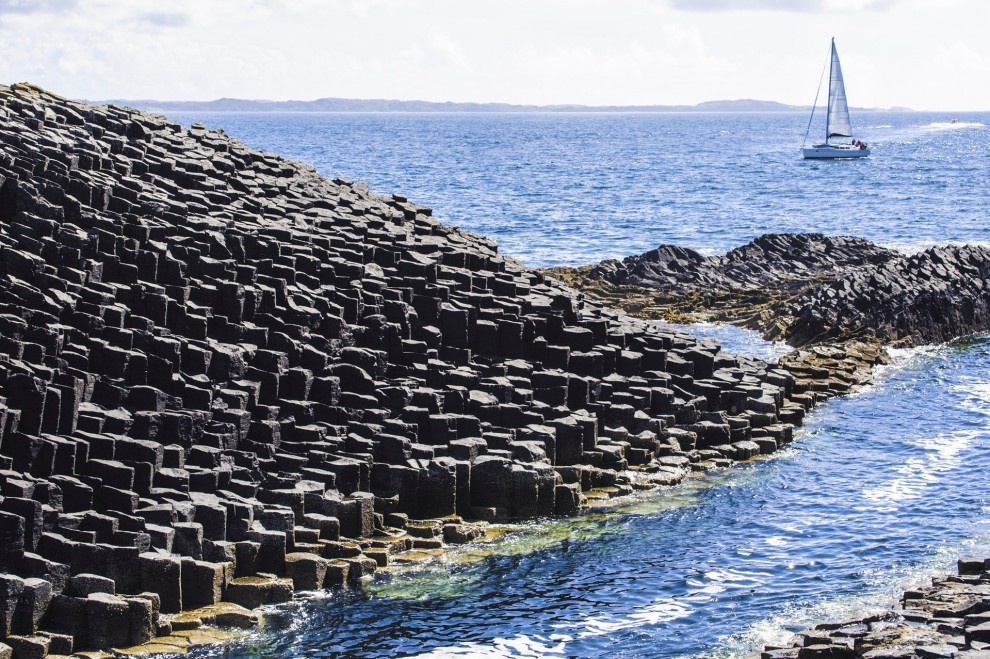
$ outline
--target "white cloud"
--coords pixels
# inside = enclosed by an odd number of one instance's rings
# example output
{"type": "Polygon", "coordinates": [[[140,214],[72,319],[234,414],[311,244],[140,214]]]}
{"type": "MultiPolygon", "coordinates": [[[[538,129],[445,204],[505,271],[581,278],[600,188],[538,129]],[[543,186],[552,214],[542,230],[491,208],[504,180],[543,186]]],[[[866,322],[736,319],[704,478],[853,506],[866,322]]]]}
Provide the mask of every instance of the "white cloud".
{"type": "Polygon", "coordinates": [[[31,14],[65,12],[75,8],[78,4],[78,0],[0,0],[0,15],[9,14],[31,14]]]}
{"type": "Polygon", "coordinates": [[[190,19],[187,14],[179,12],[156,11],[154,12],[147,12],[140,15],[140,20],[152,25],[162,27],[183,27],[189,24],[190,19]]]}
{"type": "Polygon", "coordinates": [[[887,10],[896,4],[896,0],[671,0],[671,5],[678,9],[688,11],[726,11],[741,12],[757,10],[762,11],[806,12],[812,13],[887,10]]]}
{"type": "Polygon", "coordinates": [[[0,82],[30,81],[76,98],[212,99],[220,97],[310,99],[324,96],[531,103],[676,104],[726,98],[756,98],[810,104],[830,37],[836,36],[853,105],[957,109],[990,109],[990,89],[972,82],[987,73],[990,43],[981,32],[990,21],[990,4],[982,0],[734,0],[625,0],[609,4],[588,0],[173,0],[165,5],[117,0],[0,0],[0,82]]]}

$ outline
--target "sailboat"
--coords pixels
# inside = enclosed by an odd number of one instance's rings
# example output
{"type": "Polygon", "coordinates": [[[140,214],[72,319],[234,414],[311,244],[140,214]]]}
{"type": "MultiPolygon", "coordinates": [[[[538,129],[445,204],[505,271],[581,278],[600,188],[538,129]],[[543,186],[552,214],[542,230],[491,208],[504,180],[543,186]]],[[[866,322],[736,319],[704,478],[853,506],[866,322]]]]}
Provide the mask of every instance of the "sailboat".
{"type": "MultiPolygon", "coordinates": [[[[833,37],[830,52],[830,79],[824,143],[814,145],[810,147],[802,147],[804,159],[837,159],[862,158],[870,155],[870,150],[867,144],[859,140],[854,140],[850,143],[832,143],[833,138],[852,138],[852,130],[845,88],[839,60],[833,37]]],[[[805,137],[805,143],[813,120],[818,98],[817,93],[805,137]]]]}

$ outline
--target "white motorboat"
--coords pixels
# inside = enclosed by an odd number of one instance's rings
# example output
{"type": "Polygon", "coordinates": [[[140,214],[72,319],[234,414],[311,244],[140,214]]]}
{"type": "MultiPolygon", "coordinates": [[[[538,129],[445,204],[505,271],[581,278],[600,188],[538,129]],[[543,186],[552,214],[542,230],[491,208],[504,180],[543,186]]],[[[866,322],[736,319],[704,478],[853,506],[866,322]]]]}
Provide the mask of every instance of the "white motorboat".
{"type": "MultiPolygon", "coordinates": [[[[853,138],[852,130],[844,83],[839,60],[833,37],[830,49],[830,78],[824,142],[810,147],[803,146],[802,150],[804,159],[839,159],[862,158],[870,155],[871,150],[866,143],[853,138]],[[850,138],[851,142],[832,142],[833,138],[850,138]]],[[[805,143],[813,121],[818,98],[817,93],[805,137],[805,143]]]]}

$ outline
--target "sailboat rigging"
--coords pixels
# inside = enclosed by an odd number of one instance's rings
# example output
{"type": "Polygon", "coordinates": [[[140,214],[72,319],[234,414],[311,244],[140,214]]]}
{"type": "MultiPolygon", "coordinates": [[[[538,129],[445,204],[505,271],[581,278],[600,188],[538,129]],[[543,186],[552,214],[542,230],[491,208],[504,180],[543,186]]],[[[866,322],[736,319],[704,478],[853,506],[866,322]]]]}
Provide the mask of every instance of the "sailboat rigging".
{"type": "MultiPolygon", "coordinates": [[[[831,40],[829,67],[829,88],[824,143],[802,148],[804,159],[823,159],[862,158],[870,155],[870,150],[867,144],[853,137],[845,86],[834,38],[831,40]],[[833,142],[833,138],[851,138],[851,143],[833,142]]],[[[805,138],[805,143],[813,120],[817,98],[817,94],[805,138]]]]}

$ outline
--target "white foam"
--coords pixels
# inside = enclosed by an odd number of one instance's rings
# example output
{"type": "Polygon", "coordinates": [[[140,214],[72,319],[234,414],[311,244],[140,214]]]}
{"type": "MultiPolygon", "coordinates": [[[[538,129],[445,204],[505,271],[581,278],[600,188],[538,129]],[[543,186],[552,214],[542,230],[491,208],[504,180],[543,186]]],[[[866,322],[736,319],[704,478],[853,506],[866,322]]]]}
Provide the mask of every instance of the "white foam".
{"type": "Polygon", "coordinates": [[[552,656],[563,656],[565,652],[566,642],[572,639],[566,636],[552,635],[548,638],[519,635],[512,638],[496,638],[489,644],[472,642],[435,649],[425,653],[413,656],[422,658],[439,659],[454,657],[461,659],[468,658],[488,659],[505,658],[520,658],[552,656]]]}
{"type": "Polygon", "coordinates": [[[981,241],[973,240],[965,241],[950,240],[935,242],[928,241],[922,242],[889,242],[879,243],[884,247],[908,256],[914,255],[936,246],[960,246],[967,245],[990,248],[990,241],[981,241]]]}
{"type": "Polygon", "coordinates": [[[886,378],[895,372],[914,367],[923,360],[944,357],[949,349],[946,344],[920,346],[911,348],[897,348],[887,347],[886,352],[890,363],[875,366],[873,372],[878,380],[886,378]]]}
{"type": "Polygon", "coordinates": [[[986,555],[990,538],[984,534],[955,543],[942,545],[928,560],[907,570],[877,570],[864,576],[871,588],[868,592],[852,597],[843,595],[815,603],[785,607],[776,614],[755,623],[745,630],[720,637],[718,649],[698,655],[709,659],[732,659],[750,657],[767,645],[782,646],[794,639],[792,630],[808,628],[822,621],[854,620],[889,610],[891,602],[895,601],[903,590],[928,585],[933,577],[945,574],[960,555],[986,555]]]}
{"type": "MultiPolygon", "coordinates": [[[[920,498],[932,483],[936,483],[946,474],[956,470],[961,466],[963,453],[990,429],[990,383],[973,382],[953,387],[965,395],[959,407],[984,416],[983,428],[965,429],[950,433],[922,434],[909,441],[910,445],[925,452],[921,455],[915,455],[901,462],[892,469],[897,477],[884,484],[863,491],[864,498],[879,506],[881,510],[896,510],[902,503],[920,498]]],[[[913,355],[908,354],[907,359],[926,353],[916,350],[913,355]]]]}

